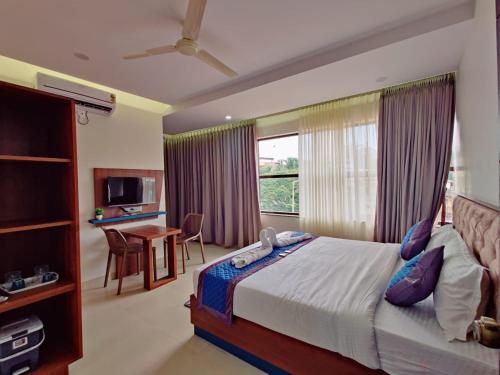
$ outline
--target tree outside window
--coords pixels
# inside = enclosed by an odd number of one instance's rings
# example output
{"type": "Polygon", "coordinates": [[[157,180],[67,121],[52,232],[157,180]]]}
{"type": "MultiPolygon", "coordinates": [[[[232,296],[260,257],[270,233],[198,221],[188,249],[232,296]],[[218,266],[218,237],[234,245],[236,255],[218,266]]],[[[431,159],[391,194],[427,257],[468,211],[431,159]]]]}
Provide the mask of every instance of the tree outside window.
{"type": "Polygon", "coordinates": [[[260,201],[261,212],[268,213],[280,213],[285,214],[298,215],[299,211],[299,176],[298,153],[298,134],[261,139],[258,143],[259,159],[260,201]]]}

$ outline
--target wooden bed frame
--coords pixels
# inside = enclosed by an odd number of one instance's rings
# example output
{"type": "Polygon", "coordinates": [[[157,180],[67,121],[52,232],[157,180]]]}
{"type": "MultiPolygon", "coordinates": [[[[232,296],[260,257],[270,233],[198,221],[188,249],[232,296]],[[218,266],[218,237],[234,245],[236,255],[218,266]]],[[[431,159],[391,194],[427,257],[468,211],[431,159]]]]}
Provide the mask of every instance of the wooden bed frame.
{"type": "MultiPolygon", "coordinates": [[[[286,373],[299,374],[314,374],[323,373],[356,375],[387,374],[381,370],[374,370],[366,367],[353,360],[331,351],[317,347],[271,330],[249,321],[235,316],[231,325],[226,324],[215,318],[210,314],[198,308],[196,297],[191,294],[191,322],[195,327],[195,333],[266,372],[274,374],[286,373]]],[[[499,282],[500,249],[496,248],[500,242],[500,217],[499,210],[463,197],[456,197],[453,206],[454,218],[454,226],[464,239],[473,253],[484,266],[490,269],[490,275],[493,293],[492,302],[496,306],[497,314],[500,313],[499,282]]]]}
{"type": "Polygon", "coordinates": [[[214,343],[206,333],[214,336],[229,345],[218,345],[241,358],[237,353],[227,346],[233,346],[254,356],[265,365],[260,367],[258,362],[250,360],[251,364],[269,373],[279,373],[281,368],[281,373],[302,374],[348,374],[352,375],[385,374],[383,371],[370,369],[353,360],[331,351],[317,347],[271,330],[239,317],[233,316],[233,321],[231,325],[223,323],[207,313],[197,308],[197,301],[195,296],[191,294],[191,322],[195,327],[195,333],[214,343]]]}

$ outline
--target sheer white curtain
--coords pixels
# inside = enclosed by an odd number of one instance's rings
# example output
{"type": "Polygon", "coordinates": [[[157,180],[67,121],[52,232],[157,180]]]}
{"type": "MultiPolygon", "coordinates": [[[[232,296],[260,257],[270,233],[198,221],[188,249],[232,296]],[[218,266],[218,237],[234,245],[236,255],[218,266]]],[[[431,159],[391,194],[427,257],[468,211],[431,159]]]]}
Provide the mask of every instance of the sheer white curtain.
{"type": "Polygon", "coordinates": [[[367,240],[373,240],[377,185],[377,128],[379,101],[379,94],[375,93],[331,102],[307,108],[301,111],[299,130],[300,200],[300,218],[302,229],[317,234],[345,238],[367,240]]]}

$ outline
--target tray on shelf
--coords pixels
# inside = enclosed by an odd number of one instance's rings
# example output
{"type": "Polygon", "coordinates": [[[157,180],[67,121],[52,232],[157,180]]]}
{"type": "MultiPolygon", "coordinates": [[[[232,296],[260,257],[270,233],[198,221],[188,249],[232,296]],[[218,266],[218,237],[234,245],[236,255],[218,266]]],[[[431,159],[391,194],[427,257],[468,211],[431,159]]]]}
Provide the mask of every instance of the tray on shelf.
{"type": "Polygon", "coordinates": [[[24,292],[30,290],[56,283],[59,279],[59,275],[55,272],[51,272],[55,274],[55,279],[45,282],[36,282],[40,279],[35,276],[24,278],[25,284],[26,285],[24,288],[11,291],[10,287],[12,283],[8,282],[6,283],[0,284],[0,290],[9,295],[13,295],[24,292]]]}

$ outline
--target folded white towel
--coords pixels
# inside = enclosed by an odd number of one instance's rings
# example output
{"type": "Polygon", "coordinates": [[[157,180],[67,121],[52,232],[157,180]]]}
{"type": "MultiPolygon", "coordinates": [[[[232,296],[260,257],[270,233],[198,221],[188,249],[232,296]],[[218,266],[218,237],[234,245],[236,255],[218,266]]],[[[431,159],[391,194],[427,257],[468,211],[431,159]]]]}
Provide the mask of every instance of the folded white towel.
{"type": "Polygon", "coordinates": [[[308,233],[304,233],[303,235],[297,236],[291,236],[296,232],[289,231],[283,232],[277,235],[275,229],[269,226],[266,230],[271,240],[272,246],[277,247],[282,247],[297,243],[312,238],[312,235],[308,233]]]}
{"type": "Polygon", "coordinates": [[[261,230],[259,236],[261,243],[261,248],[268,248],[273,246],[270,237],[269,228],[264,228],[266,229],[261,230]]]}
{"type": "Polygon", "coordinates": [[[237,255],[231,259],[231,264],[238,268],[242,268],[268,255],[273,251],[273,247],[282,247],[290,245],[312,238],[311,234],[305,233],[299,236],[292,236],[294,232],[289,231],[283,232],[277,235],[275,229],[271,227],[263,229],[260,233],[260,237],[261,243],[260,247],[254,248],[243,253],[237,255]]]}
{"type": "Polygon", "coordinates": [[[237,255],[231,259],[231,263],[237,268],[241,268],[246,266],[270,254],[273,250],[273,248],[269,238],[267,229],[263,229],[260,233],[261,246],[237,255]]]}

